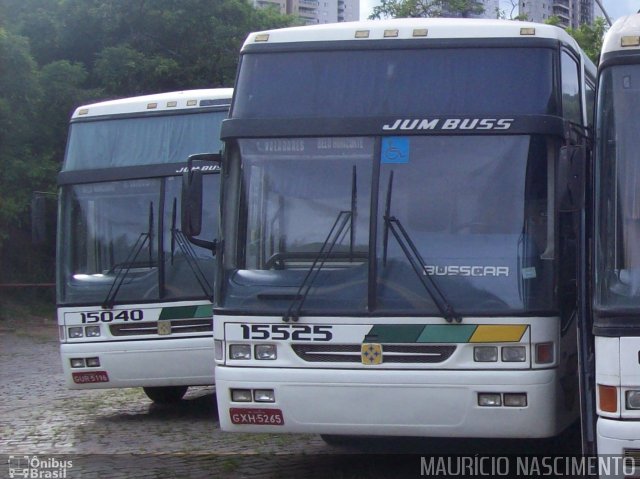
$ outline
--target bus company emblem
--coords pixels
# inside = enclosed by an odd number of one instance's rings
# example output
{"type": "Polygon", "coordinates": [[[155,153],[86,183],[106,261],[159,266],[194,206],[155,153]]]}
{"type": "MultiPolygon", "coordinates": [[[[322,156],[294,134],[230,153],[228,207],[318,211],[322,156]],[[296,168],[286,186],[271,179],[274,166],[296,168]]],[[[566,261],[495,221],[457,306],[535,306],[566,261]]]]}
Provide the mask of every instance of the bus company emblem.
{"type": "Polygon", "coordinates": [[[383,363],[383,353],[382,344],[374,343],[363,343],[361,346],[361,360],[362,364],[367,365],[375,365],[383,363]]]}
{"type": "Polygon", "coordinates": [[[157,331],[158,335],[170,335],[172,331],[171,325],[171,321],[169,320],[159,320],[157,326],[157,331]]]}
{"type": "Polygon", "coordinates": [[[425,130],[444,131],[503,130],[509,130],[515,119],[477,118],[426,119],[422,119],[397,119],[391,123],[385,124],[381,127],[385,131],[421,131],[425,130]]]}

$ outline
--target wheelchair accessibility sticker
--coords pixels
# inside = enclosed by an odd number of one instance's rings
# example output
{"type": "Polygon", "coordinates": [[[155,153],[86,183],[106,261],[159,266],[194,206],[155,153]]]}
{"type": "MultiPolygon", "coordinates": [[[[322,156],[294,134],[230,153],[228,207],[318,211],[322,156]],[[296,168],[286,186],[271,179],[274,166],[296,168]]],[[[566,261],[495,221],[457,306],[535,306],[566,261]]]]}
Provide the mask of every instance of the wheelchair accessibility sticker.
{"type": "Polygon", "coordinates": [[[381,163],[394,164],[404,164],[409,162],[409,137],[382,137],[381,154],[381,163]]]}

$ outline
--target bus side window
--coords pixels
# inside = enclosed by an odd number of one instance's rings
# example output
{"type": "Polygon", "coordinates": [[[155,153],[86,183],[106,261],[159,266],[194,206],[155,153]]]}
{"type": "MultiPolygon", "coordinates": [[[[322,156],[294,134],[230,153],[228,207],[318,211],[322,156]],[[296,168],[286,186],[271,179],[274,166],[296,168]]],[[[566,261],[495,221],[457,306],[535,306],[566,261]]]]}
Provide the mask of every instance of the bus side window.
{"type": "Polygon", "coordinates": [[[582,119],[580,94],[579,70],[577,61],[564,50],[561,55],[562,94],[562,104],[563,116],[574,123],[583,124],[582,119]]]}

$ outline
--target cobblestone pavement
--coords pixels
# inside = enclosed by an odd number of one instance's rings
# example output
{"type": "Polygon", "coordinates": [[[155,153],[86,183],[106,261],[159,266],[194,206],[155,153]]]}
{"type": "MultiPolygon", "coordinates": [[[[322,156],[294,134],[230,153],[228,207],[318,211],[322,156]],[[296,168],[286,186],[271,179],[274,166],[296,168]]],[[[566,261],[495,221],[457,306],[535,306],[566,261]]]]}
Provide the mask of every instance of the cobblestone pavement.
{"type": "MultiPolygon", "coordinates": [[[[129,389],[73,391],[65,388],[58,352],[57,328],[54,322],[30,321],[24,323],[0,321],[0,477],[48,477],[87,478],[136,477],[150,478],[183,477],[265,478],[306,477],[368,478],[373,477],[416,477],[420,475],[420,457],[396,454],[354,454],[355,450],[328,446],[316,435],[229,434],[220,432],[213,388],[191,388],[181,404],[163,407],[152,404],[140,389],[129,389]],[[17,476],[28,461],[41,475],[17,476]]],[[[388,444],[361,446],[357,451],[374,452],[387,451],[388,444]]],[[[395,452],[404,452],[414,445],[392,442],[395,452]]],[[[468,454],[470,449],[458,442],[452,451],[468,454]]]]}

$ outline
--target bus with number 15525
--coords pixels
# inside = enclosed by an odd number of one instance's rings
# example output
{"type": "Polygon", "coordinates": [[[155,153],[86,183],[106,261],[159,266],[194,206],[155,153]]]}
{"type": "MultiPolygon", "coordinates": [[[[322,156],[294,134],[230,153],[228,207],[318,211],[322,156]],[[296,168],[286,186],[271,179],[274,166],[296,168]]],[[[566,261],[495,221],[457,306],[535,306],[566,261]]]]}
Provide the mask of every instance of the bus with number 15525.
{"type": "MultiPolygon", "coordinates": [[[[223,122],[221,246],[218,250],[214,320],[217,403],[222,430],[319,433],[329,442],[342,435],[539,438],[558,434],[579,418],[576,333],[579,232],[582,215],[573,174],[585,158],[596,69],[570,36],[553,26],[523,22],[457,19],[404,19],[281,29],[250,34],[244,45],[229,118],[223,122]]],[[[189,181],[198,186],[198,172],[191,172],[189,181]]]]}

